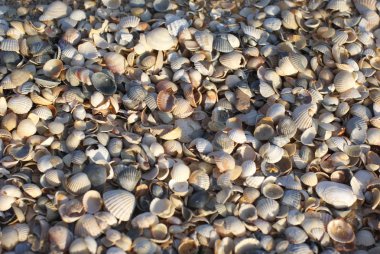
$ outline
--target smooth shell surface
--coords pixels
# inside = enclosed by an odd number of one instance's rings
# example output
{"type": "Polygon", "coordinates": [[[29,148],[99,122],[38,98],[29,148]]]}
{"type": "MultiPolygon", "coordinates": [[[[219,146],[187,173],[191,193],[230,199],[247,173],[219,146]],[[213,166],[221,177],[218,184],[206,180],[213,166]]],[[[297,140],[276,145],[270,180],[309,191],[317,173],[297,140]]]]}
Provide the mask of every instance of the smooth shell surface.
{"type": "Polygon", "coordinates": [[[174,42],[172,38],[167,29],[163,28],[156,28],[146,34],[146,39],[147,43],[152,49],[159,50],[167,50],[171,48],[174,44],[174,42]]]}
{"type": "Polygon", "coordinates": [[[333,182],[324,181],[317,184],[316,189],[317,194],[321,197],[322,200],[335,207],[339,209],[340,208],[346,208],[352,206],[356,201],[356,197],[350,187],[344,184],[333,182]]]}

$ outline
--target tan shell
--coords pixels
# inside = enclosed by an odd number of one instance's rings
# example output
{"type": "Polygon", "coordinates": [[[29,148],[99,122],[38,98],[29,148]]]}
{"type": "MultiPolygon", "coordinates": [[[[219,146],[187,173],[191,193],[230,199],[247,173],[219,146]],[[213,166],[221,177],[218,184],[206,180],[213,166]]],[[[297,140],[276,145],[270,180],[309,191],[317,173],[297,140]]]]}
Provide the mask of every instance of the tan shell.
{"type": "Polygon", "coordinates": [[[235,70],[243,67],[246,65],[246,61],[243,55],[242,54],[235,51],[236,52],[232,52],[224,54],[219,58],[220,63],[224,66],[229,69],[235,70]]]}
{"type": "Polygon", "coordinates": [[[101,210],[102,206],[102,199],[100,193],[94,190],[88,190],[83,196],[82,203],[83,201],[83,206],[86,212],[92,214],[93,214],[101,210]]]}
{"type": "Polygon", "coordinates": [[[49,229],[49,239],[51,244],[50,248],[51,250],[55,249],[60,250],[67,250],[69,247],[74,238],[74,237],[71,231],[66,227],[58,225],[55,225],[49,229]]]}
{"type": "Polygon", "coordinates": [[[355,80],[352,73],[351,73],[347,71],[339,71],[336,75],[334,79],[334,83],[336,90],[340,93],[342,93],[354,87],[355,87],[355,80]]]}
{"type": "Polygon", "coordinates": [[[105,63],[107,66],[113,73],[120,74],[120,75],[124,73],[127,66],[127,62],[123,55],[113,52],[109,52],[104,55],[104,59],[105,63]]]}
{"type": "Polygon", "coordinates": [[[61,60],[57,59],[51,59],[44,64],[43,69],[44,75],[46,76],[54,79],[59,77],[61,72],[63,69],[63,63],[61,60]]]}
{"type": "Polygon", "coordinates": [[[29,112],[33,105],[33,104],[32,100],[28,97],[23,95],[17,95],[19,96],[14,96],[9,99],[8,104],[8,108],[12,110],[14,113],[19,114],[25,114],[29,112]]]}
{"type": "Polygon", "coordinates": [[[44,11],[44,12],[39,18],[40,21],[49,21],[55,19],[56,19],[67,16],[69,11],[69,8],[64,2],[60,1],[55,1],[50,4],[47,7],[44,11]]]}
{"type": "Polygon", "coordinates": [[[91,184],[90,180],[87,175],[87,174],[80,172],[70,176],[65,179],[65,186],[67,190],[68,191],[74,195],[80,195],[86,193],[91,188],[91,184]]]}
{"type": "Polygon", "coordinates": [[[346,222],[342,219],[333,219],[335,220],[331,220],[327,226],[327,231],[330,237],[335,241],[341,243],[346,243],[353,242],[355,239],[355,235],[352,228],[350,224],[346,222]]]}
{"type": "Polygon", "coordinates": [[[171,48],[174,44],[174,41],[171,36],[168,30],[160,27],[150,31],[146,34],[146,41],[147,43],[152,49],[157,50],[167,50],[171,48]]]}
{"type": "Polygon", "coordinates": [[[29,137],[33,135],[37,132],[37,129],[35,123],[30,119],[24,119],[18,124],[17,129],[17,135],[21,138],[29,137]]]}

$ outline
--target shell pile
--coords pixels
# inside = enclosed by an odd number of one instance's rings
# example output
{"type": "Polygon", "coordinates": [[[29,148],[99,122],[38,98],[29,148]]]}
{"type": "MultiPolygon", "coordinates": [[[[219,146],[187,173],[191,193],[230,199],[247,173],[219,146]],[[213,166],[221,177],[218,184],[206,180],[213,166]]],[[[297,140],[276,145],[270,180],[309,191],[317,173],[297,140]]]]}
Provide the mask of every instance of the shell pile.
{"type": "Polygon", "coordinates": [[[0,241],[3,253],[142,254],[189,254],[204,253],[229,254],[280,253],[289,254],[380,253],[380,2],[375,0],[238,0],[234,1],[180,0],[64,0],[60,1],[21,1],[24,5],[1,5],[0,10],[0,241]]]}

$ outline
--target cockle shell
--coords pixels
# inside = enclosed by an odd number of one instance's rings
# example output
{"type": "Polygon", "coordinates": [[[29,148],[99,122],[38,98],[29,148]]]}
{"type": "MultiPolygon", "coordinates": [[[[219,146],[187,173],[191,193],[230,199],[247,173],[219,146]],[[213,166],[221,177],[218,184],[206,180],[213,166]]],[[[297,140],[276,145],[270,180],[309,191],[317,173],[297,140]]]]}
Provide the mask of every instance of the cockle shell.
{"type": "Polygon", "coordinates": [[[246,61],[243,55],[237,52],[229,52],[231,53],[223,54],[219,59],[220,63],[224,66],[230,69],[235,70],[239,68],[244,67],[246,63],[246,61]]]}
{"type": "Polygon", "coordinates": [[[33,105],[33,104],[32,100],[28,97],[23,95],[19,95],[17,96],[11,97],[8,102],[8,108],[12,110],[14,113],[19,114],[25,114],[29,112],[33,105]]]}
{"type": "Polygon", "coordinates": [[[136,203],[136,201],[134,195],[127,191],[123,190],[111,190],[104,193],[103,194],[103,199],[105,207],[108,211],[118,219],[122,221],[127,221],[130,219],[135,207],[136,203]]]}
{"type": "Polygon", "coordinates": [[[149,31],[146,35],[146,41],[147,43],[152,49],[157,50],[167,50],[171,48],[174,44],[174,41],[171,36],[167,29],[163,28],[156,28],[156,29],[149,31]]]}
{"type": "Polygon", "coordinates": [[[340,93],[346,92],[348,90],[354,87],[355,85],[355,81],[352,73],[351,73],[347,71],[341,71],[337,73],[334,79],[334,83],[336,90],[340,93]]]}
{"type": "Polygon", "coordinates": [[[352,227],[349,223],[346,222],[342,219],[333,219],[335,220],[331,220],[327,226],[327,231],[330,237],[335,241],[341,243],[348,243],[354,241],[355,237],[352,227]]]}
{"type": "Polygon", "coordinates": [[[113,52],[109,52],[104,55],[104,60],[109,70],[110,70],[114,73],[118,74],[122,74],[124,73],[127,66],[127,62],[123,55],[113,52]]]}
{"type": "Polygon", "coordinates": [[[44,13],[40,16],[39,20],[42,21],[49,21],[67,16],[69,12],[70,8],[64,2],[60,1],[54,1],[48,5],[44,11],[44,13]]]}
{"type": "Polygon", "coordinates": [[[350,187],[344,184],[334,182],[324,181],[317,184],[316,189],[317,194],[321,197],[322,200],[331,205],[339,209],[346,208],[352,206],[356,201],[356,197],[350,187]]]}

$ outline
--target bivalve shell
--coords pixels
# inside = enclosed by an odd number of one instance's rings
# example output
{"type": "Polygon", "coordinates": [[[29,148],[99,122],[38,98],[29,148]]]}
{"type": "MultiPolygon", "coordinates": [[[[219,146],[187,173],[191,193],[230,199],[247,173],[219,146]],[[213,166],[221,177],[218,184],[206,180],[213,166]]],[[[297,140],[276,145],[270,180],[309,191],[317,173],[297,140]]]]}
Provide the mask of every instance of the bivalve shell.
{"type": "Polygon", "coordinates": [[[344,184],[339,183],[335,182],[334,182],[325,181],[318,183],[316,187],[316,191],[318,195],[322,200],[331,205],[339,209],[347,208],[352,206],[356,201],[356,197],[350,187],[344,184]]]}
{"type": "Polygon", "coordinates": [[[107,210],[118,219],[122,221],[127,221],[130,219],[133,212],[136,204],[136,200],[134,195],[127,191],[123,190],[111,190],[104,193],[103,194],[103,198],[104,204],[107,210]]]}
{"type": "Polygon", "coordinates": [[[174,45],[174,41],[171,36],[168,30],[164,28],[156,28],[156,29],[149,31],[146,35],[146,41],[147,43],[152,49],[157,50],[167,50],[169,49],[174,45]]]}

